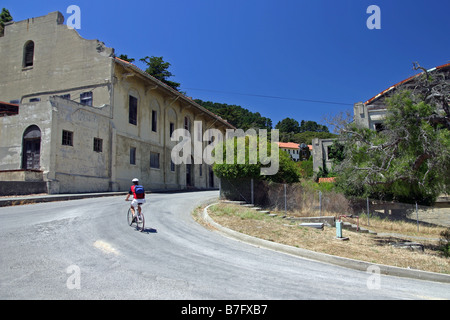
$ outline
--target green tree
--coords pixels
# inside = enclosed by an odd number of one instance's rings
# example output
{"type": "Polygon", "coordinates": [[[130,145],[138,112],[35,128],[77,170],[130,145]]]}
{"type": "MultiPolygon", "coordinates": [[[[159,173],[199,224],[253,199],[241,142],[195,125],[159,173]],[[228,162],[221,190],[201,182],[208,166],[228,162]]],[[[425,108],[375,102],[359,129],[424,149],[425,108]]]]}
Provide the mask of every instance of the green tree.
{"type": "Polygon", "coordinates": [[[132,63],[136,60],[133,58],[129,58],[128,55],[124,54],[121,54],[118,58],[122,60],[127,61],[131,63],[132,63]]]}
{"type": "Polygon", "coordinates": [[[275,127],[276,130],[277,128],[280,132],[281,133],[289,133],[293,132],[294,134],[300,132],[300,126],[297,120],[293,119],[288,117],[289,118],[286,118],[277,123],[277,124],[275,127]]]}
{"type": "Polygon", "coordinates": [[[1,13],[0,14],[0,35],[1,37],[4,33],[4,27],[5,23],[12,21],[13,19],[9,11],[5,8],[3,8],[1,13]]]}
{"type": "Polygon", "coordinates": [[[163,57],[157,57],[153,56],[151,57],[147,56],[139,60],[147,65],[146,73],[148,73],[169,86],[178,91],[180,86],[180,83],[168,80],[170,78],[174,76],[168,69],[172,65],[168,62],[164,62],[163,57]]]}
{"type": "Polygon", "coordinates": [[[295,119],[290,118],[286,118],[276,124],[275,128],[280,130],[280,142],[294,142],[299,144],[304,143],[309,145],[312,144],[312,139],[315,138],[325,139],[326,138],[333,138],[338,136],[330,133],[327,126],[321,125],[314,121],[308,121],[302,120],[300,125],[295,119]]]}
{"type": "Polygon", "coordinates": [[[328,158],[332,160],[333,161],[333,165],[339,165],[345,158],[345,145],[338,140],[335,140],[331,146],[330,146],[328,154],[328,158]]]}
{"type": "Polygon", "coordinates": [[[254,113],[240,106],[236,105],[230,105],[222,103],[213,102],[209,101],[203,101],[199,99],[194,100],[199,104],[222,118],[227,120],[231,124],[237,128],[247,130],[251,128],[256,129],[265,129],[269,130],[272,129],[272,120],[266,117],[264,117],[258,112],[254,113]]]}
{"type": "Polygon", "coordinates": [[[327,132],[328,134],[329,130],[327,126],[321,125],[314,121],[306,121],[302,120],[301,123],[299,130],[299,132],[327,132]]]}
{"type": "Polygon", "coordinates": [[[448,128],[436,119],[442,112],[438,105],[424,103],[422,95],[414,95],[410,92],[403,91],[387,99],[387,111],[384,123],[384,131],[378,132],[364,128],[358,128],[354,123],[350,124],[345,128],[341,137],[344,142],[345,158],[339,166],[340,176],[337,183],[348,195],[368,195],[379,198],[392,199],[403,202],[430,204],[434,202],[438,195],[449,191],[450,183],[450,132],[448,128]]]}
{"type": "MultiPolygon", "coordinates": [[[[261,176],[261,168],[263,167],[258,156],[256,164],[250,163],[250,145],[248,136],[234,139],[229,139],[222,145],[217,146],[216,148],[222,148],[223,159],[222,163],[218,163],[217,159],[213,167],[214,172],[218,177],[228,179],[230,180],[242,178],[249,178],[264,179],[270,181],[281,183],[291,183],[298,182],[300,178],[300,171],[299,169],[286,152],[279,152],[279,170],[275,175],[267,176],[261,176]],[[238,139],[245,139],[245,160],[243,164],[240,164],[238,160],[238,139]],[[227,163],[227,150],[231,150],[231,148],[234,148],[234,163],[227,163]]],[[[256,152],[259,156],[259,143],[257,145],[257,150],[251,152],[256,152]]],[[[267,148],[270,152],[272,144],[268,143],[267,148]]]]}
{"type": "Polygon", "coordinates": [[[313,158],[311,155],[308,160],[298,162],[297,165],[299,166],[301,175],[302,177],[307,179],[312,178],[314,174],[313,167],[313,158]]]}
{"type": "Polygon", "coordinates": [[[314,138],[325,139],[332,138],[336,138],[339,136],[338,135],[327,132],[317,132],[308,131],[304,132],[301,132],[293,135],[293,137],[288,141],[281,141],[284,142],[289,142],[289,141],[301,144],[304,143],[308,145],[312,145],[312,139],[314,138]]]}

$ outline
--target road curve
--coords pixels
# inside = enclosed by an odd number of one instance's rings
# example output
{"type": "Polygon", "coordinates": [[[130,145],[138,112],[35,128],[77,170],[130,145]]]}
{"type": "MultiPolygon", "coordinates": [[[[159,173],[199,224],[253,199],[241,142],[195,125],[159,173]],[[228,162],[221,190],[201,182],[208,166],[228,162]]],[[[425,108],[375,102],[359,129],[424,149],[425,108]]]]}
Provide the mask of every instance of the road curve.
{"type": "Polygon", "coordinates": [[[252,246],[223,236],[196,223],[191,216],[192,210],[202,202],[219,195],[216,191],[203,192],[150,194],[145,208],[146,229],[143,234],[126,225],[127,204],[124,197],[98,198],[0,208],[0,299],[105,299],[242,300],[355,299],[450,299],[450,285],[441,283],[394,277],[358,271],[322,263],[252,246]]]}

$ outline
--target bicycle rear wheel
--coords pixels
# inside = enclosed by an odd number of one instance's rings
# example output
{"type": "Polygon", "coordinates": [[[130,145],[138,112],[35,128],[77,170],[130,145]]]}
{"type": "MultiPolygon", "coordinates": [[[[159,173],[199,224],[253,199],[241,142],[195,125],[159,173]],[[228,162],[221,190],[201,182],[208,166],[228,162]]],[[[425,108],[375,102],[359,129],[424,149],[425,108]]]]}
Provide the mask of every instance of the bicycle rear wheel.
{"type": "Polygon", "coordinates": [[[145,219],[143,214],[141,211],[141,213],[137,219],[136,220],[136,227],[140,232],[144,231],[145,223],[145,219]]]}

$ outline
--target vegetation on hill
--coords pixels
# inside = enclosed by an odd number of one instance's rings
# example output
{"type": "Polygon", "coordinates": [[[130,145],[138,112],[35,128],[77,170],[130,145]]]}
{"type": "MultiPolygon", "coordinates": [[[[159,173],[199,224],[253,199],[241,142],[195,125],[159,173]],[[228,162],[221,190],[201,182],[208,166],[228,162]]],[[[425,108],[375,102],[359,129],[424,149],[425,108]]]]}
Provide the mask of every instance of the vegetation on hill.
{"type": "Polygon", "coordinates": [[[220,103],[208,101],[203,101],[199,99],[195,99],[195,103],[196,102],[205,108],[226,120],[231,124],[240,129],[247,130],[251,128],[256,129],[265,129],[269,130],[272,129],[272,120],[266,117],[261,116],[260,112],[252,112],[240,106],[236,105],[229,105],[224,103],[220,103]]]}

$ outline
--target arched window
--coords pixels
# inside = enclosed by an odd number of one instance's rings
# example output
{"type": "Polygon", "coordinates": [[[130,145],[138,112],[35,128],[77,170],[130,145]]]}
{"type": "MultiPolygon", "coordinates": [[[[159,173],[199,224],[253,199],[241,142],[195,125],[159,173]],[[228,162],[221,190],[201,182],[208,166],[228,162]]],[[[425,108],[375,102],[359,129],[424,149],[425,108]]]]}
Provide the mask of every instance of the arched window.
{"type": "Polygon", "coordinates": [[[29,40],[31,41],[26,42],[26,43],[24,46],[23,62],[23,66],[24,68],[33,66],[34,60],[34,50],[35,46],[33,41],[29,40]]]}

